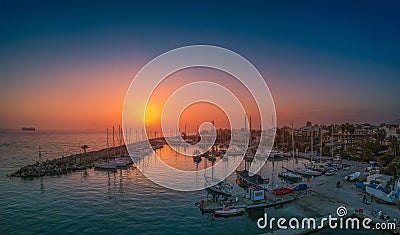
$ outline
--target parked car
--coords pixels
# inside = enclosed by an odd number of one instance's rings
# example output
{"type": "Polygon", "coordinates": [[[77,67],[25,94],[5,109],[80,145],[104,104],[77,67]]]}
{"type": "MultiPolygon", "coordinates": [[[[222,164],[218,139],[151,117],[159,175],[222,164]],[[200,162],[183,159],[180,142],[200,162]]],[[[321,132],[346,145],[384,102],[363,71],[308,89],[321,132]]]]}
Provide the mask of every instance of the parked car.
{"type": "Polygon", "coordinates": [[[307,185],[307,184],[302,183],[300,184],[299,184],[295,186],[294,185],[294,190],[299,191],[306,190],[308,186],[307,185]]]}
{"type": "Polygon", "coordinates": [[[276,189],[273,191],[275,195],[278,195],[290,193],[294,191],[294,188],[292,187],[285,186],[279,189],[276,189]]]}
{"type": "Polygon", "coordinates": [[[335,174],[337,172],[335,170],[331,169],[330,169],[324,174],[327,176],[331,176],[335,174]]]}

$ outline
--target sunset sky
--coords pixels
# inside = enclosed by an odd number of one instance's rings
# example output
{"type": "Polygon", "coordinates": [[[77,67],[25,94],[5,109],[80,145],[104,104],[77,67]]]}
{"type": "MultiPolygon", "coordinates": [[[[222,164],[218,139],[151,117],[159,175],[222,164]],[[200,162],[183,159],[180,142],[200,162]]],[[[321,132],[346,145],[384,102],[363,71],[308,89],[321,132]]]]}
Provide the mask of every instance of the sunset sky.
{"type": "MultiPolygon", "coordinates": [[[[359,1],[290,1],[279,3],[241,3],[206,1],[197,1],[193,3],[169,1],[145,3],[64,1],[16,1],[0,2],[0,128],[20,128],[24,126],[34,126],[39,129],[103,129],[121,123],[121,113],[125,94],[133,78],[140,68],[155,57],[174,48],[196,44],[207,44],[219,46],[232,50],[245,57],[260,71],[268,85],[275,101],[278,126],[289,125],[292,121],[297,127],[308,121],[323,123],[360,122],[378,123],[400,118],[400,26],[399,1],[359,1]]],[[[169,84],[183,84],[203,73],[189,73],[169,84]]],[[[190,125],[195,125],[209,116],[205,114],[197,120],[190,125]]],[[[185,113],[183,123],[189,122],[192,116],[185,113]]]]}

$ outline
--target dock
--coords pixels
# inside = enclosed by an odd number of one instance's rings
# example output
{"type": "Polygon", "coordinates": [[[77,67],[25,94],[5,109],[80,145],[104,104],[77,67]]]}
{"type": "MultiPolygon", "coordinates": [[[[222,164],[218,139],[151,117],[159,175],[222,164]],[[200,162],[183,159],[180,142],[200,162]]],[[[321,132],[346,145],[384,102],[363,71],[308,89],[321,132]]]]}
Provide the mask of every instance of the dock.
{"type": "MultiPolygon", "coordinates": [[[[228,206],[232,208],[238,208],[236,209],[242,208],[246,210],[251,210],[267,208],[272,207],[277,208],[281,208],[285,204],[287,204],[299,199],[307,195],[309,193],[306,191],[296,191],[289,194],[276,196],[271,191],[267,195],[267,199],[259,201],[254,201],[247,199],[242,195],[238,194],[233,194],[233,198],[238,198],[238,202],[236,202],[232,205],[228,206]]],[[[223,209],[226,206],[220,202],[203,200],[197,203],[202,213],[213,213],[214,211],[223,209]]],[[[238,185],[234,187],[239,187],[238,185]]]]}

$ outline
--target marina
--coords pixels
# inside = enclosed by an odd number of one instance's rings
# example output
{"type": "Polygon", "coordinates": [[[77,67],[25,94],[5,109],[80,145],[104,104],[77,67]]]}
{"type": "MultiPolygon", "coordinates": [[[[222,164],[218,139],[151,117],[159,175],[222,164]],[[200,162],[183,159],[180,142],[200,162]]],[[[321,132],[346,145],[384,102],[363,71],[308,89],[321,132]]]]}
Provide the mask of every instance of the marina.
{"type": "MultiPolygon", "coordinates": [[[[311,158],[305,155],[300,154],[293,156],[288,156],[268,161],[264,168],[256,175],[250,176],[246,169],[250,161],[244,160],[237,170],[226,180],[206,189],[204,193],[196,193],[197,200],[191,200],[191,206],[199,210],[198,215],[217,219],[222,218],[232,220],[236,218],[260,218],[263,211],[268,211],[268,214],[279,214],[284,213],[292,207],[294,211],[301,210],[304,216],[312,216],[319,219],[334,213],[339,206],[347,206],[350,217],[361,216],[356,211],[363,211],[362,216],[370,218],[376,223],[383,222],[377,215],[380,210],[386,213],[391,217],[390,222],[395,222],[398,217],[398,200],[391,204],[382,201],[378,194],[368,192],[368,188],[374,188],[373,184],[363,187],[359,185],[368,179],[377,182],[383,177],[376,176],[372,178],[365,169],[376,170],[365,163],[341,159],[335,163],[331,157],[321,157],[316,161],[311,162],[311,158]],[[304,169],[319,172],[319,174],[297,174],[291,169],[304,169]],[[362,195],[367,195],[369,203],[364,203],[362,195]],[[312,166],[317,164],[321,171],[311,170],[317,168],[312,166]],[[290,177],[297,180],[289,180],[290,177]],[[325,174],[329,172],[333,174],[325,174]]],[[[146,164],[149,153],[145,154],[138,150],[133,157],[127,155],[125,146],[102,149],[53,159],[23,167],[12,175],[13,177],[32,178],[46,178],[54,176],[75,175],[82,171],[84,175],[99,172],[107,177],[111,183],[113,178],[124,172],[132,172],[136,164],[146,164]],[[107,163],[103,170],[98,168],[95,163],[107,163]],[[129,159],[135,160],[127,166],[124,164],[129,159]],[[106,169],[112,164],[111,169],[106,169]]],[[[205,154],[194,154],[195,158],[182,155],[171,155],[173,149],[166,145],[161,137],[150,141],[153,148],[163,159],[167,160],[172,158],[180,169],[203,169],[212,168],[216,162],[223,161],[224,145],[216,147],[205,154]],[[214,160],[208,159],[212,156],[214,160]]],[[[318,233],[319,229],[295,231],[301,234],[318,233]]],[[[198,153],[189,146],[178,146],[182,151],[198,153]]],[[[282,231],[274,229],[273,233],[282,234],[292,234],[288,231],[282,231]]],[[[398,228],[390,233],[399,233],[398,228]]],[[[141,145],[137,144],[139,150],[141,145]]]]}
{"type": "MultiPolygon", "coordinates": [[[[233,186],[232,194],[230,195],[231,201],[225,199],[218,201],[215,196],[211,199],[204,199],[196,203],[202,213],[214,213],[226,209],[242,209],[249,213],[253,210],[265,210],[268,208],[273,208],[278,211],[285,206],[294,203],[308,209],[306,209],[309,216],[314,216],[318,222],[328,215],[335,215],[337,207],[347,207],[348,213],[345,218],[356,218],[360,220],[364,218],[368,218],[372,220],[372,224],[385,222],[395,224],[397,229],[389,230],[391,233],[400,234],[398,218],[400,217],[398,200],[395,204],[393,199],[385,199],[384,192],[380,191],[378,195],[369,191],[370,189],[375,190],[373,187],[367,187],[367,192],[361,193],[354,184],[354,180],[360,180],[356,183],[367,179],[367,175],[359,173],[368,167],[364,163],[342,160],[342,164],[347,166],[344,170],[341,166],[332,174],[305,177],[303,183],[292,184],[287,182],[280,182],[287,185],[279,188],[258,187],[265,192],[265,197],[254,200],[238,185],[233,186]],[[379,211],[383,211],[390,216],[391,220],[383,220],[377,216],[379,211]],[[366,195],[373,200],[375,200],[372,206],[370,202],[366,203],[363,199],[366,195]]],[[[296,230],[295,234],[308,234],[323,230],[327,227],[326,223],[322,228],[296,230]]],[[[294,230],[277,230],[270,234],[293,234],[294,230]]],[[[243,181],[243,171],[238,175],[237,182],[243,181]]],[[[256,174],[254,182],[258,181],[261,177],[256,174]]],[[[249,187],[255,187],[255,184],[247,184],[247,192],[249,187]]],[[[266,183],[263,179],[259,184],[266,183]]],[[[224,198],[227,196],[221,194],[224,198]]]]}

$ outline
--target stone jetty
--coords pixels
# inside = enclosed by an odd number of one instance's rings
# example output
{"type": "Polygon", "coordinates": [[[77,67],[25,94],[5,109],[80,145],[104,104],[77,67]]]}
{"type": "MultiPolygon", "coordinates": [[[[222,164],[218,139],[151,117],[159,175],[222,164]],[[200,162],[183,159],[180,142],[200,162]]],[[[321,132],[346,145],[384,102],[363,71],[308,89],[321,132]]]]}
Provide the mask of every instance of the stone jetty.
{"type": "Polygon", "coordinates": [[[42,162],[37,162],[33,164],[27,165],[22,167],[18,170],[10,175],[10,177],[16,177],[29,178],[56,175],[66,174],[74,171],[86,169],[92,167],[95,161],[101,159],[105,159],[109,157],[111,153],[114,155],[119,155],[126,152],[126,148],[124,144],[123,146],[113,147],[100,150],[77,154],[72,155],[51,160],[47,160],[42,162]]]}
{"type": "MultiPolygon", "coordinates": [[[[58,158],[41,162],[39,162],[21,167],[20,169],[8,176],[11,177],[15,177],[30,178],[46,176],[66,174],[75,171],[79,170],[83,170],[94,166],[94,162],[98,160],[105,160],[109,158],[113,158],[116,156],[124,155],[127,156],[128,152],[125,145],[120,146],[112,147],[94,151],[84,153],[76,154],[65,157],[58,158]]],[[[165,138],[157,138],[149,140],[149,141],[153,148],[154,149],[160,148],[165,142],[165,138]]],[[[141,148],[145,143],[144,141],[140,141],[132,144],[132,148],[141,148]]]]}

